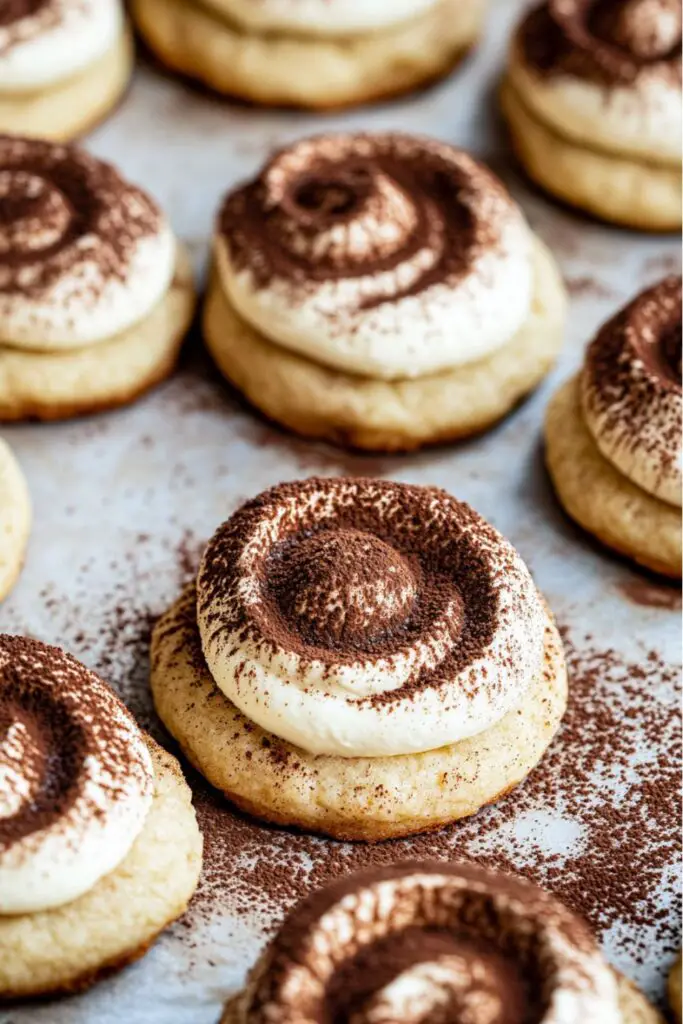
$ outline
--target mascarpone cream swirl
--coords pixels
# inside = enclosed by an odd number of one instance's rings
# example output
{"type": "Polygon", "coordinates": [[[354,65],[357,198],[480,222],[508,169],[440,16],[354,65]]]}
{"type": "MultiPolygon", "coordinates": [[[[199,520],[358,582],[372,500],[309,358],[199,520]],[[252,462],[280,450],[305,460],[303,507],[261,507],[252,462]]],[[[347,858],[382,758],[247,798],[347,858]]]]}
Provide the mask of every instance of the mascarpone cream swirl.
{"type": "Polygon", "coordinates": [[[418,15],[441,2],[441,0],[207,0],[211,5],[227,12],[246,29],[261,32],[290,32],[299,35],[324,37],[365,33],[389,28],[418,15]]]}
{"type": "Polygon", "coordinates": [[[436,141],[399,134],[321,136],[300,142],[276,155],[255,180],[227,197],[220,216],[215,258],[222,284],[236,312],[273,342],[332,367],[380,379],[414,378],[474,361],[503,346],[519,330],[529,313],[532,293],[531,235],[520,211],[494,175],[462,151],[436,141]]]}
{"type": "Polygon", "coordinates": [[[78,148],[0,135],[0,344],[39,350],[73,348],[111,338],[147,315],[170,286],[175,262],[175,246],[171,230],[154,201],[141,190],[124,180],[112,166],[100,161],[78,148]]]}
{"type": "Polygon", "coordinates": [[[142,827],[152,799],[153,771],[147,746],[132,717],[110,689],[96,676],[63,651],[23,637],[0,635],[0,915],[25,914],[60,906],[81,896],[122,861],[142,827]]]}
{"type": "Polygon", "coordinates": [[[345,879],[313,895],[292,913],[255,967],[245,991],[225,1018],[232,1024],[255,1024],[335,1021],[346,1024],[582,1024],[622,1024],[617,1005],[616,982],[583,922],[551,897],[527,882],[470,865],[417,863],[372,870],[345,879]]]}
{"type": "Polygon", "coordinates": [[[548,0],[526,17],[516,37],[511,77],[526,101],[541,118],[583,143],[624,153],[680,164],[682,140],[681,45],[681,0],[548,0]]]}
{"type": "Polygon", "coordinates": [[[441,490],[368,479],[313,479],[275,487],[243,506],[215,534],[204,555],[198,576],[197,599],[198,624],[205,658],[217,686],[252,722],[311,753],[346,757],[399,755],[434,749],[483,732],[519,703],[542,664],[545,614],[530,574],[512,546],[473,510],[441,490]]]}
{"type": "Polygon", "coordinates": [[[581,379],[581,390],[584,418],[601,453],[628,478],[649,493],[672,505],[681,506],[683,479],[683,391],[681,385],[681,278],[672,276],[645,291],[603,326],[588,349],[581,379]]]}
{"type": "Polygon", "coordinates": [[[123,14],[120,0],[13,0],[0,5],[0,93],[26,92],[37,91],[76,74],[105,55],[115,44],[123,28],[123,14]]]}

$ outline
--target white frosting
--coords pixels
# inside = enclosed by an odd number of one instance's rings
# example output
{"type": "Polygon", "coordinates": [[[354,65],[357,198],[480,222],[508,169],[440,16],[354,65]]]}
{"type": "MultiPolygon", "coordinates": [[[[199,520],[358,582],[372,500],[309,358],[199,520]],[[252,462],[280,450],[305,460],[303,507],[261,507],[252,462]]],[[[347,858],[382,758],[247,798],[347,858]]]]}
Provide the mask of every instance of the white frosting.
{"type": "Polygon", "coordinates": [[[333,36],[368,32],[393,26],[409,19],[437,5],[442,0],[208,0],[213,6],[226,12],[247,28],[256,31],[277,31],[319,36],[333,36]]]}
{"type": "MultiPolygon", "coordinates": [[[[68,713],[76,733],[80,728],[89,735],[89,750],[74,776],[75,795],[67,800],[64,812],[34,829],[30,827],[37,800],[44,797],[44,770],[52,770],[37,744],[32,714],[22,720],[20,700],[18,715],[0,734],[0,821],[26,814],[30,825],[25,836],[0,845],[0,916],[32,913],[63,905],[83,895],[123,860],[143,826],[153,796],[153,770],[148,748],[134,721],[104,685],[90,673],[80,684],[89,686],[87,702],[58,695],[61,708],[70,703],[68,713]],[[122,769],[106,743],[115,728],[117,741],[135,763],[126,777],[122,777],[122,769]],[[95,695],[101,706],[98,712],[107,717],[107,727],[102,737],[93,721],[91,701],[95,695]]],[[[50,686],[52,670],[57,681],[62,670],[43,662],[46,689],[50,686]]],[[[64,738],[65,748],[50,754],[54,760],[70,755],[68,737],[64,738]]],[[[0,648],[0,685],[2,681],[3,652],[0,648]]],[[[49,745],[56,738],[48,732],[45,742],[49,745]]],[[[10,692],[9,709],[13,706],[10,692]]]]}
{"type": "Polygon", "coordinates": [[[38,90],[74,75],[103,56],[115,43],[122,30],[123,16],[120,0],[47,0],[36,12],[0,28],[0,92],[21,92],[38,90]]]}
{"type": "Polygon", "coordinates": [[[428,291],[392,300],[398,282],[407,287],[436,260],[434,251],[425,247],[414,260],[394,270],[359,278],[343,278],[320,283],[306,298],[291,289],[288,282],[276,279],[266,287],[257,287],[249,269],[235,271],[225,241],[218,239],[216,252],[221,281],[234,308],[250,324],[275,343],[328,366],[380,380],[415,378],[474,362],[499,349],[515,335],[529,315],[533,286],[530,233],[518,212],[512,208],[500,232],[500,244],[483,252],[458,284],[434,284],[428,291]],[[368,309],[358,305],[361,297],[386,296],[386,300],[368,309]]]}
{"type": "MultiPolygon", "coordinates": [[[[94,236],[85,236],[76,243],[81,253],[78,263],[52,285],[48,292],[37,296],[0,291],[0,327],[3,345],[40,350],[70,349],[107,340],[141,320],[152,310],[169,288],[175,267],[176,245],[171,228],[164,222],[157,234],[138,239],[130,255],[124,279],[104,274],[98,254],[107,245],[94,236]]],[[[0,286],[2,281],[3,271],[0,253],[0,286]]]]}
{"type": "Polygon", "coordinates": [[[561,134],[581,144],[622,154],[680,164],[683,144],[683,106],[681,88],[654,69],[644,69],[630,85],[606,85],[568,75],[541,75],[525,64],[517,52],[513,57],[509,71],[510,79],[531,111],[561,134]]]}
{"type": "MultiPolygon", "coordinates": [[[[456,593],[412,643],[402,645],[389,655],[360,656],[354,660],[306,658],[288,646],[266,641],[257,626],[262,603],[262,584],[258,577],[263,548],[269,546],[281,525],[311,508],[324,519],[326,510],[334,513],[340,502],[353,502],[355,482],[350,482],[344,498],[311,490],[295,502],[284,499],[272,513],[265,511],[238,557],[236,586],[228,585],[218,594],[209,591],[201,580],[205,569],[209,576],[216,561],[209,544],[198,580],[198,624],[207,664],[218,687],[252,722],[311,753],[349,757],[402,755],[430,750],[477,735],[495,724],[520,701],[542,665],[546,616],[530,574],[518,554],[499,533],[493,543],[481,537],[481,549],[493,562],[492,574],[506,577],[498,588],[493,636],[485,651],[448,679],[429,684],[430,673],[437,673],[459,639],[453,628],[461,615],[460,598],[456,593]],[[248,636],[241,624],[216,630],[215,622],[232,623],[236,609],[242,609],[248,622],[255,625],[248,636]],[[400,692],[420,672],[424,673],[425,685],[400,692]]],[[[331,589],[327,597],[331,612],[354,604],[355,615],[368,599],[393,618],[397,596],[393,588],[385,604],[382,581],[378,580],[375,592],[341,593],[331,589]]],[[[435,498],[432,531],[447,530],[451,524],[435,498]]]]}
{"type": "Polygon", "coordinates": [[[4,345],[43,351],[71,349],[109,339],[143,319],[155,306],[170,287],[175,267],[176,243],[169,225],[150,196],[123,179],[115,169],[77,148],[7,136],[0,139],[0,252],[0,339],[4,345]]]}

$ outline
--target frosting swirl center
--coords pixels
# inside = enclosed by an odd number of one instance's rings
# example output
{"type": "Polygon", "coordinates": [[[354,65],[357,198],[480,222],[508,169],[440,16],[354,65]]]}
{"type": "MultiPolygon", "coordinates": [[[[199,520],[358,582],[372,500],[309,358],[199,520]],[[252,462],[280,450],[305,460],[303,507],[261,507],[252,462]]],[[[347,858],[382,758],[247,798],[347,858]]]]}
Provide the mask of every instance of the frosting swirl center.
{"type": "Polygon", "coordinates": [[[6,258],[30,258],[40,251],[44,252],[58,245],[67,234],[72,222],[73,210],[66,196],[43,177],[29,171],[19,170],[14,172],[0,169],[0,253],[6,258]]]}
{"type": "Polygon", "coordinates": [[[412,567],[401,553],[377,537],[357,530],[323,530],[295,545],[290,545],[281,557],[279,604],[296,629],[306,636],[311,645],[331,647],[342,645],[352,648],[365,645],[367,634],[385,633],[404,622],[415,599],[416,581],[412,567]]]}

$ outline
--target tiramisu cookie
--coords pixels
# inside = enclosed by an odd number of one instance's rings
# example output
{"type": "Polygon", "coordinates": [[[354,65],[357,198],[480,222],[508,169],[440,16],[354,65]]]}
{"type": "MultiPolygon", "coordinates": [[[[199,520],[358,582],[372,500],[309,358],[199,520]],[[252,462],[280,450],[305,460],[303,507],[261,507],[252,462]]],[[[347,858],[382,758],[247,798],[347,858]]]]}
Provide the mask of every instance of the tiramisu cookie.
{"type": "Polygon", "coordinates": [[[176,241],[163,213],[146,193],[129,183],[112,167],[77,148],[0,136],[0,420],[58,419],[127,403],[171,373],[194,311],[195,295],[188,257],[176,241]]]}
{"type": "Polygon", "coordinates": [[[562,199],[608,221],[648,230],[675,230],[681,226],[681,0],[546,0],[527,15],[514,38],[502,93],[503,109],[511,129],[513,144],[529,175],[539,184],[562,199]]]}
{"type": "Polygon", "coordinates": [[[353,105],[405,93],[447,74],[480,36],[487,0],[258,0],[131,0],[133,15],[146,42],[167,66],[198,80],[216,91],[257,103],[322,109],[353,105]]]}
{"type": "Polygon", "coordinates": [[[107,115],[120,99],[128,84],[132,70],[133,48],[130,34],[125,25],[121,0],[11,0],[0,5],[0,131],[66,142],[83,133],[107,115]]]}
{"type": "Polygon", "coordinates": [[[669,1000],[675,1020],[680,1024],[683,1019],[683,1011],[682,1002],[683,998],[682,989],[682,957],[680,953],[669,975],[668,988],[669,1000]]]}
{"type": "Polygon", "coordinates": [[[272,488],[240,509],[218,530],[205,551],[196,583],[157,624],[152,642],[152,689],[158,713],[196,767],[237,805],[260,818],[344,838],[375,840],[425,831],[470,814],[515,787],[537,763],[553,737],[566,706],[567,686],[564,659],[557,631],[522,560],[506,540],[470,508],[440,490],[367,479],[314,479],[272,488]]]}
{"type": "Polygon", "coordinates": [[[351,876],[313,894],[292,912],[261,956],[243,991],[228,1004],[221,1024],[252,1024],[336,1021],[352,1021],[363,1024],[424,1024],[428,1021],[454,1021],[475,1024],[664,1024],[660,1016],[631,984],[615,976],[584,923],[558,901],[526,881],[467,864],[413,863],[380,868],[351,876]]]}
{"type": "Polygon", "coordinates": [[[204,332],[210,350],[224,375],[269,417],[302,434],[373,450],[406,450],[479,432],[496,422],[538,384],[553,363],[563,337],[565,294],[553,258],[530,230],[516,204],[490,171],[460,150],[432,140],[396,134],[324,136],[304,141],[276,155],[255,180],[227,196],[219,217],[214,245],[214,270],[204,317],[204,332]]]}
{"type": "Polygon", "coordinates": [[[671,277],[644,292],[603,326],[589,347],[581,375],[562,387],[549,406],[546,423],[547,463],[560,500],[573,519],[607,545],[655,571],[676,578],[681,576],[681,512],[683,395],[681,385],[681,278],[671,277]]]}
{"type": "Polygon", "coordinates": [[[0,438],[0,600],[5,598],[14,585],[22,566],[29,535],[31,519],[31,508],[28,488],[22,472],[11,451],[4,441],[0,438]]]}
{"type": "Polygon", "coordinates": [[[79,990],[142,955],[163,929],[183,912],[196,886],[201,864],[201,842],[189,791],[176,760],[142,734],[124,706],[99,678],[61,650],[21,637],[0,636],[0,851],[0,999],[79,990]]]}

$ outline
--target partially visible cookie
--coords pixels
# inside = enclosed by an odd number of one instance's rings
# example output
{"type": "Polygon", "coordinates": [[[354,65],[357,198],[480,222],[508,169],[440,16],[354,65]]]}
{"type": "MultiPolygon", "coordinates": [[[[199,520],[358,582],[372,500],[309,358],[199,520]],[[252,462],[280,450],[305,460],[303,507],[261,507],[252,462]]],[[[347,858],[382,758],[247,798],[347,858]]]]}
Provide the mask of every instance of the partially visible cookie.
{"type": "Polygon", "coordinates": [[[24,476],[10,449],[4,441],[0,438],[0,600],[7,596],[17,579],[23,562],[31,525],[31,507],[28,489],[24,476]]]}
{"type": "Polygon", "coordinates": [[[449,1020],[483,1022],[561,1020],[563,1024],[663,1024],[662,1018],[630,981],[618,976],[608,965],[586,925],[558,901],[523,879],[486,870],[472,864],[416,862],[375,869],[349,876],[313,893],[289,914],[251,972],[244,989],[227,1003],[221,1024],[241,1024],[270,1020],[357,1020],[414,1024],[428,1020],[444,1020],[443,1007],[449,1007],[449,1020]],[[562,1014],[546,1013],[548,1007],[562,1007],[562,1014]]]}
{"type": "Polygon", "coordinates": [[[678,0],[614,2],[545,0],[526,15],[513,38],[502,94],[502,104],[516,152],[531,178],[548,191],[602,219],[650,231],[675,230],[681,226],[681,126],[683,110],[681,87],[681,9],[678,0]]]}
{"type": "Polygon", "coordinates": [[[196,79],[220,93],[263,104],[325,109],[362,104],[408,92],[446,75],[478,40],[485,14],[486,0],[388,0],[368,5],[361,0],[332,5],[325,0],[309,0],[306,5],[261,2],[256,5],[239,0],[132,0],[132,14],[145,41],[168,67],[196,79]]]}
{"type": "Polygon", "coordinates": [[[678,579],[681,575],[681,486],[683,471],[683,392],[681,386],[681,278],[669,278],[640,295],[603,326],[588,349],[581,376],[563,385],[549,404],[545,423],[546,460],[558,497],[570,516],[602,542],[653,571],[678,579]]]}
{"type": "Polygon", "coordinates": [[[121,0],[33,0],[33,2],[4,5],[0,36],[0,131],[56,141],[69,141],[81,135],[101,120],[116,106],[127,87],[132,73],[134,52],[131,34],[125,24],[121,0]]]}
{"type": "Polygon", "coordinates": [[[0,822],[0,1000],[78,991],[143,955],[161,931],[184,911],[200,877],[202,845],[188,787],[175,759],[142,734],[125,708],[100,680],[61,650],[28,639],[0,635],[0,698],[11,710],[19,749],[0,748],[0,764],[17,800],[16,813],[0,822]],[[25,796],[36,777],[43,784],[34,800],[25,796]]]}
{"type": "Polygon", "coordinates": [[[0,196],[0,267],[5,282],[0,301],[0,420],[59,419],[129,403],[168,375],[174,367],[195,308],[195,290],[188,256],[177,242],[163,213],[147,194],[121,177],[116,169],[77,148],[0,136],[0,169],[7,184],[0,196]]]}

